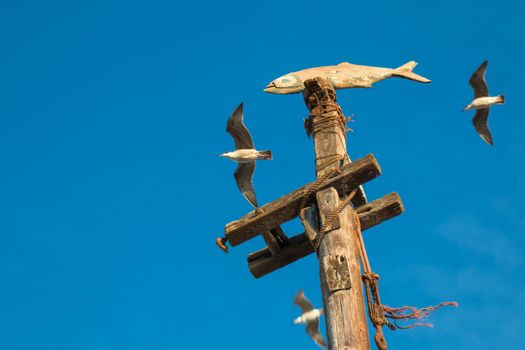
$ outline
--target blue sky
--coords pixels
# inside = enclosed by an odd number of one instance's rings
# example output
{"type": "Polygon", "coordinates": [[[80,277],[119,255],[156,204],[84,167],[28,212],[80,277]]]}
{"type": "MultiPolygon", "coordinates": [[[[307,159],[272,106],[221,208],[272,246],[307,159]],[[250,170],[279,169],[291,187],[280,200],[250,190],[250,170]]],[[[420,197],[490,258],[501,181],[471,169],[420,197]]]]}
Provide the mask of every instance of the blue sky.
{"type": "MultiPolygon", "coordinates": [[[[311,256],[259,280],[250,277],[245,255],[264,246],[260,237],[223,254],[213,244],[225,225],[251,210],[237,189],[232,175],[236,165],[216,155],[233,148],[233,141],[224,131],[227,118],[240,101],[245,101],[246,122],[259,149],[272,148],[275,160],[259,164],[254,180],[259,201],[264,204],[314,179],[312,140],[307,139],[301,122],[307,113],[300,95],[278,96],[261,92],[268,82],[292,70],[348,62],[394,68],[414,59],[420,63],[415,72],[434,80],[426,85],[396,78],[378,83],[370,90],[339,90],[339,100],[345,113],[355,115],[347,145],[353,159],[373,152],[384,173],[365,187],[371,201],[395,190],[401,194],[406,210],[402,216],[366,232],[365,239],[373,268],[381,277],[382,300],[385,304],[426,306],[445,300],[458,300],[460,308],[440,310],[431,319],[436,328],[385,332],[391,349],[504,349],[525,347],[521,334],[525,259],[525,121],[520,103],[524,98],[525,8],[524,1],[440,1],[431,5],[414,1],[346,1],[184,2],[162,1],[20,1],[0,4],[0,330],[0,349],[45,349],[247,349],[316,349],[302,328],[291,324],[299,310],[291,301],[300,287],[315,304],[321,304],[317,260],[311,256]],[[490,122],[496,146],[488,147],[476,134],[471,123],[473,112],[459,112],[473,98],[467,79],[484,59],[489,60],[487,77],[492,94],[506,94],[507,104],[492,108],[490,122]]],[[[303,231],[296,221],[284,225],[290,236],[303,231]]]]}

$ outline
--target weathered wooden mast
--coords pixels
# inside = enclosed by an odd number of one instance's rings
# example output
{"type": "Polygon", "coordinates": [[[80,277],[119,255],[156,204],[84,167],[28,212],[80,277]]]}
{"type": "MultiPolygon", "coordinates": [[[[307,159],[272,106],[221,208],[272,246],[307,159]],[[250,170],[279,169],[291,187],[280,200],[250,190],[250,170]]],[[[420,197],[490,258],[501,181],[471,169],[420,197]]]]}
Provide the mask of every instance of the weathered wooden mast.
{"type": "MultiPolygon", "coordinates": [[[[331,215],[334,219],[324,232],[318,233],[323,238],[313,237],[314,241],[319,239],[318,254],[320,266],[320,276],[326,324],[326,330],[329,348],[333,350],[369,349],[370,345],[362,285],[357,238],[361,233],[359,223],[353,217],[356,213],[350,204],[342,209],[338,219],[334,215],[343,200],[335,189],[330,187],[316,193],[320,219],[319,227],[324,225],[331,215]]],[[[305,81],[304,100],[311,114],[305,125],[307,131],[313,135],[315,153],[317,178],[320,178],[337,169],[345,162],[350,162],[346,148],[346,119],[336,101],[336,94],[331,82],[321,77],[305,81]]]]}
{"type": "Polygon", "coordinates": [[[359,257],[361,242],[361,232],[401,214],[404,209],[399,195],[394,192],[368,203],[360,186],[381,174],[381,168],[372,154],[351,162],[346,149],[346,120],[337,101],[334,87],[329,79],[319,77],[304,81],[303,97],[311,116],[304,123],[309,136],[313,134],[317,180],[301,187],[227,224],[224,230],[224,236],[215,240],[222,250],[227,251],[226,242],[235,247],[261,234],[268,247],[249,254],[247,259],[249,268],[254,277],[259,278],[302,258],[315,251],[318,255],[329,350],[366,350],[370,348],[359,257]],[[289,239],[280,228],[281,224],[293,219],[299,215],[306,231],[289,239]]]}
{"type": "Polygon", "coordinates": [[[375,341],[379,349],[386,349],[386,344],[380,328],[387,323],[385,313],[409,310],[412,314],[402,315],[395,318],[417,318],[436,308],[455,303],[443,303],[437,306],[416,310],[410,307],[387,310],[380,302],[377,286],[378,275],[371,271],[360,230],[365,230],[401,214],[405,210],[398,194],[394,192],[367,203],[361,185],[381,175],[381,168],[372,154],[351,162],[346,149],[346,125],[347,121],[337,103],[335,88],[371,87],[373,83],[392,77],[400,77],[426,83],[431,81],[412,72],[416,64],[413,60],[395,69],[355,65],[347,62],[334,66],[317,67],[287,74],[271,82],[264,91],[276,94],[287,94],[303,92],[304,101],[311,114],[304,124],[309,136],[313,134],[317,180],[301,187],[227,224],[224,230],[224,236],[215,240],[221,249],[227,251],[226,242],[234,247],[261,234],[268,246],[247,256],[248,267],[255,278],[259,278],[315,252],[319,259],[321,285],[324,305],[329,350],[366,350],[370,349],[361,271],[362,266],[370,318],[376,329],[375,341]],[[292,219],[299,216],[306,231],[288,239],[279,225],[292,219]]]}

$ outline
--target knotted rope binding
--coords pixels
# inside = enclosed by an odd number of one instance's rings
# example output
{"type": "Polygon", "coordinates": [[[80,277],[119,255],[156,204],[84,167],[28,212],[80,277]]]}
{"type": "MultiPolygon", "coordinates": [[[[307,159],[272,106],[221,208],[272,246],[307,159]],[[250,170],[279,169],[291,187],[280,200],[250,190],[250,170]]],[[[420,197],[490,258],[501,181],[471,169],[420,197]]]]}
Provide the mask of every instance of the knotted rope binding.
{"type": "MultiPolygon", "coordinates": [[[[356,228],[359,254],[363,270],[362,279],[365,285],[369,317],[376,330],[374,339],[379,350],[387,350],[387,343],[381,328],[386,324],[391,330],[412,328],[418,326],[432,326],[428,323],[414,323],[405,327],[396,324],[398,320],[419,319],[429,316],[434,311],[443,306],[457,306],[457,302],[444,302],[438,305],[419,309],[409,306],[404,306],[400,308],[391,308],[381,303],[379,289],[379,275],[373,272],[369,262],[361,232],[359,219],[355,211],[350,211],[356,228]]],[[[333,86],[317,80],[307,80],[304,84],[318,84],[313,89],[309,89],[312,93],[304,96],[305,103],[310,111],[309,117],[304,119],[304,126],[308,137],[315,136],[319,132],[328,132],[335,127],[343,131],[343,135],[350,129],[345,125],[350,121],[350,117],[344,117],[341,108],[337,103],[337,97],[333,86]]],[[[338,162],[338,167],[326,173],[310,186],[299,207],[299,216],[309,237],[316,237],[313,243],[317,253],[323,236],[330,230],[332,221],[339,215],[355,194],[357,189],[351,192],[329,216],[319,231],[315,232],[301,212],[304,206],[312,194],[317,191],[321,183],[334,174],[341,172],[339,168],[343,162],[351,162],[346,151],[344,157],[338,154],[316,158],[317,171],[320,171],[338,162]]],[[[346,140],[338,133],[342,146],[346,150],[346,140]]]]}
{"type": "MultiPolygon", "coordinates": [[[[344,135],[349,130],[346,126],[350,118],[345,117],[337,101],[337,97],[332,85],[323,86],[319,85],[320,89],[305,97],[305,103],[310,111],[309,117],[304,120],[304,126],[308,137],[315,136],[319,132],[328,132],[335,127],[340,129],[344,135]]],[[[317,172],[321,171],[330,166],[337,164],[337,167],[324,174],[316,180],[308,190],[299,207],[299,216],[311,238],[315,237],[313,244],[316,251],[318,251],[322,238],[326,232],[328,232],[332,222],[350,202],[355,194],[356,190],[349,194],[329,216],[318,233],[314,232],[302,214],[302,209],[313,193],[317,192],[320,185],[327,179],[334,175],[342,173],[340,166],[345,162],[351,162],[346,151],[344,156],[340,154],[336,154],[315,158],[317,172]]],[[[340,141],[344,149],[346,150],[346,141],[340,137],[340,141]]],[[[320,82],[312,82],[317,84],[320,82]]]]}
{"type": "MultiPolygon", "coordinates": [[[[318,245],[317,241],[321,234],[314,232],[313,228],[309,224],[304,216],[303,209],[305,205],[311,198],[314,193],[316,193],[322,184],[324,182],[331,177],[339,174],[342,172],[340,168],[334,168],[320,177],[314,182],[310,185],[303,197],[300,203],[299,208],[298,215],[305,229],[310,237],[316,237],[314,244],[316,251],[318,250],[318,245]]],[[[331,221],[335,218],[336,214],[329,220],[331,221]]]]}
{"type": "Polygon", "coordinates": [[[358,234],[358,245],[360,258],[363,269],[362,279],[365,285],[369,317],[376,330],[374,337],[378,350],[387,350],[387,343],[382,331],[382,326],[387,325],[391,330],[400,329],[409,329],[419,326],[432,327],[432,323],[414,323],[408,326],[400,326],[396,321],[411,319],[419,320],[428,316],[434,311],[444,306],[458,306],[458,302],[443,302],[437,305],[418,309],[411,306],[405,306],[398,308],[392,308],[381,303],[379,288],[379,280],[380,276],[372,271],[361,232],[359,219],[354,211],[353,216],[354,224],[359,227],[358,234]],[[387,320],[389,319],[393,320],[393,324],[387,320]]]}
{"type": "Polygon", "coordinates": [[[315,236],[314,247],[316,251],[319,251],[320,246],[322,239],[326,233],[329,233],[332,222],[343,210],[350,202],[354,197],[358,189],[354,189],[330,214],[325,221],[318,234],[315,236]]]}

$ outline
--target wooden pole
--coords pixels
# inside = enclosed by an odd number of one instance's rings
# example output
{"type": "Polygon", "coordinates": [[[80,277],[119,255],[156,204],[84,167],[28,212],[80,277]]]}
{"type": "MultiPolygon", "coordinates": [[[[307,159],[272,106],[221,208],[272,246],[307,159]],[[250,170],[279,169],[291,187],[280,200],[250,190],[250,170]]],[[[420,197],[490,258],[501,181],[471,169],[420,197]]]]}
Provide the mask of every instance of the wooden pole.
{"type": "MultiPolygon", "coordinates": [[[[332,220],[331,230],[323,234],[318,251],[321,285],[325,315],[328,344],[330,350],[359,350],[370,349],[370,345],[361,279],[357,238],[361,230],[353,219],[354,209],[348,204],[341,212],[338,219],[332,220]]],[[[304,99],[311,116],[305,123],[308,132],[313,135],[315,152],[317,178],[321,177],[341,166],[344,161],[349,162],[346,149],[346,122],[336,99],[335,91],[330,81],[320,78],[316,78],[305,81],[304,99]]],[[[342,200],[335,189],[328,188],[316,193],[320,217],[320,226],[324,225],[328,218],[336,209],[342,200]]]]}

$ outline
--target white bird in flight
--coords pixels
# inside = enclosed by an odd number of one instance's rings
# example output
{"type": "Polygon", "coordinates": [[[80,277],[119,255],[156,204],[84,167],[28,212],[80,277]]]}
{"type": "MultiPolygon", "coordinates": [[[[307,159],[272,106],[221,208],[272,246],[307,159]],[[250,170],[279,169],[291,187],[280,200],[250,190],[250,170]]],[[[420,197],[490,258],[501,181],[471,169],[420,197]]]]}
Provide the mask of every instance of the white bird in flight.
{"type": "Polygon", "coordinates": [[[256,160],[272,160],[272,154],[270,150],[262,151],[256,151],[252,138],[249,132],[243,122],[243,103],[241,103],[232,114],[228,120],[226,131],[233,137],[235,144],[235,151],[231,152],[227,152],[219,155],[238,162],[238,167],[234,174],[238,187],[244,196],[256,209],[258,205],[252,181],[253,174],[255,170],[256,160]]]}
{"type": "Polygon", "coordinates": [[[464,108],[464,110],[477,109],[473,119],[473,123],[475,128],[483,140],[490,145],[493,145],[493,141],[491,133],[488,127],[488,121],[489,109],[491,105],[502,104],[505,102],[505,98],[502,94],[494,97],[489,96],[488,88],[485,77],[488,61],[484,61],[471,76],[469,82],[474,91],[474,100],[464,108]]]}
{"type": "Polygon", "coordinates": [[[319,318],[324,312],[323,308],[315,309],[312,304],[305,296],[303,290],[299,290],[296,295],[294,299],[294,303],[300,307],[303,314],[292,322],[295,324],[306,323],[306,330],[309,335],[315,343],[323,349],[327,349],[327,346],[322,335],[319,330],[319,318]]]}

